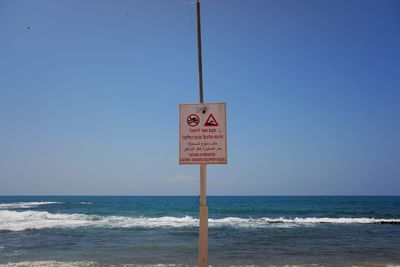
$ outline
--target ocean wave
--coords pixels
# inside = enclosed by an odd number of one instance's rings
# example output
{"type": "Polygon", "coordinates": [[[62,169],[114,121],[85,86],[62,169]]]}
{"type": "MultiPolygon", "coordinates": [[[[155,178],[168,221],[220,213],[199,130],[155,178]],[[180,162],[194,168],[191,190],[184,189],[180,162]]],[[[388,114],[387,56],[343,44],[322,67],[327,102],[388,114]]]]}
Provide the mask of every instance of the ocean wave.
{"type": "MultiPolygon", "coordinates": [[[[0,264],[0,267],[58,267],[114,267],[120,267],[118,266],[125,267],[176,267],[191,266],[195,266],[197,265],[179,264],[122,264],[108,264],[91,261],[68,261],[70,262],[64,261],[25,261],[23,262],[11,262],[4,264],[0,264]]],[[[255,264],[250,266],[255,267],[255,264]]]]}
{"type": "MultiPolygon", "coordinates": [[[[30,229],[59,228],[94,227],[125,228],[167,228],[196,227],[199,225],[199,220],[190,216],[180,217],[165,216],[161,217],[136,217],[114,216],[105,216],[81,214],[54,214],[44,211],[21,211],[21,212],[6,210],[0,210],[0,230],[19,231],[30,229]]],[[[249,218],[228,217],[219,219],[209,218],[209,227],[257,228],[276,226],[280,227],[284,227],[319,224],[400,224],[400,219],[351,218],[331,218],[327,217],[323,218],[295,218],[291,219],[287,218],[249,218]]]]}
{"type": "Polygon", "coordinates": [[[42,201],[40,202],[25,202],[7,203],[0,203],[0,209],[17,209],[19,208],[24,209],[35,208],[41,205],[60,204],[63,202],[46,202],[42,201]]]}
{"type": "MultiPolygon", "coordinates": [[[[108,264],[92,261],[35,261],[25,261],[23,262],[11,262],[4,264],[0,264],[0,267],[64,267],[121,267],[185,267],[196,266],[198,265],[180,264],[167,264],[163,263],[155,264],[108,264]]],[[[310,264],[312,263],[302,264],[286,264],[278,265],[270,264],[266,266],[272,267],[309,267],[313,267],[326,266],[326,264],[310,264]]],[[[348,266],[359,266],[376,266],[395,267],[399,267],[400,265],[398,264],[383,263],[379,264],[373,263],[367,263],[363,262],[359,264],[352,264],[348,266]]],[[[250,264],[252,265],[228,265],[234,267],[253,267],[264,266],[266,265],[256,265],[250,264]]]]}
{"type": "Polygon", "coordinates": [[[189,227],[198,225],[198,219],[195,219],[189,216],[183,217],[167,217],[169,216],[152,218],[140,217],[106,216],[79,214],[54,214],[44,211],[24,211],[20,212],[7,210],[0,210],[0,230],[19,231],[30,229],[59,228],[93,227],[127,228],[133,228],[137,227],[148,228],[173,227],[189,227]]]}
{"type": "Polygon", "coordinates": [[[0,267],[30,267],[81,267],[87,267],[102,266],[106,266],[96,262],[86,261],[73,262],[53,261],[26,261],[22,262],[10,262],[6,264],[0,264],[0,267]]]}

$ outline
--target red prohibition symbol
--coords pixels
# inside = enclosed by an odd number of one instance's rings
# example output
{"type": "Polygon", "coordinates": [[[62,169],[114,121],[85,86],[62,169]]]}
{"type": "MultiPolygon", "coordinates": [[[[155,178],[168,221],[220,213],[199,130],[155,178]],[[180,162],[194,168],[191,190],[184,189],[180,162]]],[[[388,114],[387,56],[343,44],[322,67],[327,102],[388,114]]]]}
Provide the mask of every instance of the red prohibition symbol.
{"type": "Polygon", "coordinates": [[[195,114],[190,114],[187,118],[187,123],[190,127],[194,127],[198,125],[200,121],[199,116],[195,114]]]}

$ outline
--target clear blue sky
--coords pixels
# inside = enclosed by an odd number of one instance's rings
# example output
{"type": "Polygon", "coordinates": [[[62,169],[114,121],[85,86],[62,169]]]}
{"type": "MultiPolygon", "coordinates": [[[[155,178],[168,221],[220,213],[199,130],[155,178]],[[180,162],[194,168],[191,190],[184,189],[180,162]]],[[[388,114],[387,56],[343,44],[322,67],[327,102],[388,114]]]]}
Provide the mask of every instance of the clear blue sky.
{"type": "MultiPolygon", "coordinates": [[[[178,104],[198,102],[195,8],[194,0],[79,1],[34,1],[0,0],[0,194],[97,194],[128,195],[195,195],[199,193],[198,166],[178,166],[178,104]]],[[[209,166],[208,171],[208,195],[400,194],[400,1],[382,1],[333,1],[203,0],[202,5],[204,84],[206,102],[227,102],[228,146],[228,165],[209,166]]]]}

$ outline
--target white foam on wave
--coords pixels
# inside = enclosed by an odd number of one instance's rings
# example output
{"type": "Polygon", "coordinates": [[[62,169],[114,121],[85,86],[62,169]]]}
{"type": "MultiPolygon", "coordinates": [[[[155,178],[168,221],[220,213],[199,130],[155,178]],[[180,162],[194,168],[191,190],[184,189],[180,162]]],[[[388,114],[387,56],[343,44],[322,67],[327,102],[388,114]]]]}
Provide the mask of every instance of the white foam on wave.
{"type": "Polygon", "coordinates": [[[282,218],[266,218],[254,219],[255,222],[263,224],[264,223],[271,223],[269,224],[278,223],[304,224],[382,224],[386,223],[389,224],[391,223],[396,224],[400,223],[400,219],[387,219],[365,218],[366,217],[358,218],[343,218],[345,217],[339,218],[321,217],[317,217],[299,218],[297,217],[292,219],[282,218]]]}
{"type": "Polygon", "coordinates": [[[72,262],[52,261],[26,261],[22,262],[10,262],[6,264],[0,264],[1,267],[53,267],[85,267],[102,266],[104,266],[100,264],[95,262],[87,261],[72,262]]]}
{"type": "MultiPolygon", "coordinates": [[[[59,261],[26,261],[22,262],[12,262],[5,264],[0,264],[0,267],[101,267],[107,266],[114,267],[120,266],[123,267],[175,267],[192,266],[185,264],[107,264],[91,261],[77,261],[73,262],[59,261]]],[[[195,266],[197,265],[192,265],[195,266]]]]}
{"type": "Polygon", "coordinates": [[[189,216],[183,217],[157,217],[153,218],[139,217],[109,216],[104,216],[80,214],[54,214],[44,211],[24,211],[20,212],[7,210],[0,210],[0,230],[19,231],[30,229],[57,228],[95,227],[127,228],[142,227],[147,228],[170,227],[189,227],[198,225],[198,219],[195,219],[189,216]]]}
{"type": "MultiPolygon", "coordinates": [[[[0,264],[0,267],[101,267],[107,266],[114,267],[185,267],[196,266],[198,265],[180,264],[162,264],[164,263],[156,264],[107,264],[91,261],[77,261],[73,262],[59,261],[26,261],[22,262],[11,262],[4,264],[0,264]]],[[[256,267],[260,266],[279,267],[319,267],[326,266],[326,264],[310,263],[305,264],[299,264],[267,265],[228,265],[234,267],[256,267]]],[[[360,265],[354,264],[349,264],[349,266],[376,266],[395,267],[399,267],[399,264],[381,263],[383,264],[369,263],[360,263],[360,265]]]]}
{"type": "MultiPolygon", "coordinates": [[[[157,228],[168,227],[172,228],[189,227],[197,227],[199,224],[199,220],[190,216],[180,217],[173,217],[169,216],[159,217],[136,217],[114,216],[105,216],[81,214],[54,214],[44,211],[21,211],[21,212],[6,210],[0,210],[0,230],[19,231],[30,229],[59,228],[94,227],[125,228],[157,228]]],[[[209,227],[216,227],[252,228],[275,227],[293,227],[303,225],[310,225],[327,223],[332,224],[380,224],[384,223],[391,224],[400,224],[400,219],[351,218],[295,218],[291,219],[285,218],[249,218],[228,217],[224,218],[216,219],[209,218],[209,227]]]]}
{"type": "Polygon", "coordinates": [[[303,225],[324,224],[382,224],[387,223],[400,224],[400,219],[386,219],[364,218],[335,218],[325,217],[319,218],[315,217],[301,218],[282,218],[284,217],[276,218],[249,218],[227,217],[228,218],[216,219],[209,219],[209,225],[217,227],[220,226],[242,227],[249,228],[258,228],[274,226],[285,227],[291,227],[303,225]]]}
{"type": "Polygon", "coordinates": [[[35,208],[41,205],[60,204],[63,202],[46,202],[42,201],[40,202],[25,202],[7,203],[0,203],[0,209],[15,209],[20,208],[22,209],[35,208]]]}

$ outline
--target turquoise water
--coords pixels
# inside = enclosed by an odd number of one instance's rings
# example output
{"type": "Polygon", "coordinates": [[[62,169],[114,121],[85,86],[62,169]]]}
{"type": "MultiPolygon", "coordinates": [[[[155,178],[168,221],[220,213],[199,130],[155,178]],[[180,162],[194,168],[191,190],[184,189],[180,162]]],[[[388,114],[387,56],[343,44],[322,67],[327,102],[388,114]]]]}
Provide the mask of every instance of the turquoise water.
{"type": "MultiPolygon", "coordinates": [[[[197,261],[198,229],[198,200],[195,196],[179,197],[149,197],[39,196],[26,197],[16,196],[14,197],[0,197],[0,264],[24,263],[41,266],[46,264],[87,265],[129,264],[136,265],[172,264],[177,265],[195,265],[197,261]]],[[[235,197],[208,197],[209,215],[209,263],[214,266],[245,265],[304,265],[308,264],[327,265],[375,265],[400,264],[400,197],[396,196],[375,197],[367,196],[257,197],[235,197]]]]}

